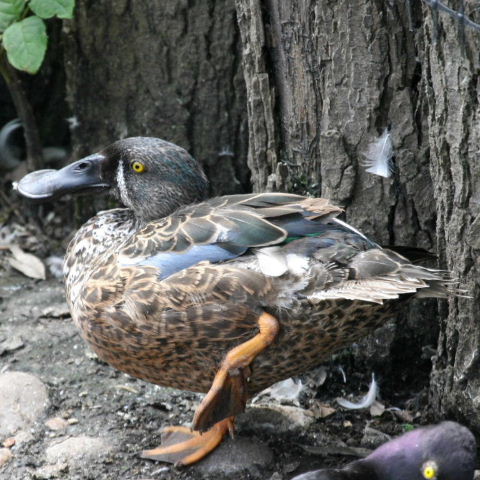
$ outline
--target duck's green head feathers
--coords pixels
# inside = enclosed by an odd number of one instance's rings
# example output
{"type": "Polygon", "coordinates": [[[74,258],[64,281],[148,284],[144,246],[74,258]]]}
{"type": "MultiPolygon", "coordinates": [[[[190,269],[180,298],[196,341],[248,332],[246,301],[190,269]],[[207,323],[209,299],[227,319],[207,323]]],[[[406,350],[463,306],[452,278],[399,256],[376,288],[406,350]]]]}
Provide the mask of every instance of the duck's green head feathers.
{"type": "Polygon", "coordinates": [[[19,192],[26,197],[38,201],[46,201],[65,194],[109,189],[122,203],[133,211],[139,220],[147,221],[166,216],[181,206],[204,200],[208,192],[208,182],[200,165],[182,148],[160,139],[147,137],[132,137],[115,142],[100,152],[75,162],[60,170],[44,170],[35,172],[24,177],[18,185],[19,192]]]}
{"type": "Polygon", "coordinates": [[[203,200],[208,196],[208,183],[204,173],[199,164],[190,156],[186,150],[173,144],[160,139],[147,137],[132,137],[114,143],[100,153],[106,157],[103,175],[110,181],[118,198],[128,207],[132,209],[140,219],[146,221],[165,216],[182,206],[203,200]]]}

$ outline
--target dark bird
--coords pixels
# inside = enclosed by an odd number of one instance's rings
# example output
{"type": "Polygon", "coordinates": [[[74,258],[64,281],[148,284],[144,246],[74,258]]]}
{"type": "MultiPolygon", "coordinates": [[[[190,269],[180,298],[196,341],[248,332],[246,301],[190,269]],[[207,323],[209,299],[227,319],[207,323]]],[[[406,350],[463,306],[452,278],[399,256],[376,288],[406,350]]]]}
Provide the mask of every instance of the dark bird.
{"type": "Polygon", "coordinates": [[[324,469],[306,473],[295,477],[291,480],[473,480],[476,463],[476,443],[473,435],[466,427],[454,422],[446,421],[436,425],[419,428],[404,434],[379,447],[365,459],[358,460],[338,469],[324,469]]]}
{"type": "Polygon", "coordinates": [[[13,170],[21,164],[20,156],[21,157],[19,146],[12,144],[12,138],[16,132],[22,128],[21,123],[19,119],[14,119],[3,126],[0,130],[0,170],[7,171],[13,170]]]}
{"type": "MultiPolygon", "coordinates": [[[[60,169],[36,171],[23,178],[16,187],[22,196],[39,201],[51,200],[65,193],[110,191],[127,207],[101,212],[82,226],[69,245],[65,261],[66,294],[72,316],[83,337],[103,360],[127,373],[156,384],[208,393],[194,415],[191,438],[178,444],[142,452],[145,457],[187,464],[199,460],[219,444],[226,432],[233,430],[233,418],[244,410],[248,397],[276,382],[317,366],[335,351],[358,340],[393,316],[395,300],[411,295],[445,297],[449,280],[442,272],[415,265],[397,253],[382,248],[354,228],[335,217],[343,211],[325,199],[280,193],[230,195],[207,200],[208,182],[199,164],[183,149],[161,139],[138,137],[118,141],[99,152],[60,169]]],[[[170,433],[186,434],[188,429],[172,426],[170,433]]]]}
{"type": "MultiPolygon", "coordinates": [[[[0,130],[0,171],[9,172],[14,170],[26,161],[25,142],[22,132],[23,128],[21,121],[17,118],[5,124],[0,130]]],[[[45,163],[51,166],[61,164],[67,157],[67,151],[62,147],[51,147],[42,148],[42,156],[45,163]]]]}

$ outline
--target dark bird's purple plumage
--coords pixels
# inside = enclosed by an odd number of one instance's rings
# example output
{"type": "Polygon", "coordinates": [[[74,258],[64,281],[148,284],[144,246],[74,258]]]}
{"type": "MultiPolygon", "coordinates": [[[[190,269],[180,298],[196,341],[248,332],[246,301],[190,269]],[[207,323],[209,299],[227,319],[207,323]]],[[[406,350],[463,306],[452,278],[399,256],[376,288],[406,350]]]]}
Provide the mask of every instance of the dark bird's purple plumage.
{"type": "Polygon", "coordinates": [[[476,443],[473,434],[465,427],[455,422],[446,421],[436,425],[419,428],[398,437],[379,447],[366,458],[351,463],[341,469],[327,469],[310,472],[298,476],[291,480],[442,480],[473,480],[476,463],[476,443]],[[425,476],[425,468],[430,468],[430,472],[435,476],[425,476]]]}

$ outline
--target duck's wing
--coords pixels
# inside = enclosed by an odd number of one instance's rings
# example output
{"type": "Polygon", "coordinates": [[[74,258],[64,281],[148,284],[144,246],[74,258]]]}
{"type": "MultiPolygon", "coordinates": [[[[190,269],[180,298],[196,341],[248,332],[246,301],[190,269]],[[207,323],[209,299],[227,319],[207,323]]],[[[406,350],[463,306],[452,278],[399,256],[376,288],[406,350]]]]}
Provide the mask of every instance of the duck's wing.
{"type": "Polygon", "coordinates": [[[158,267],[161,279],[203,261],[217,263],[243,255],[250,248],[277,245],[290,239],[320,233],[330,219],[340,213],[342,209],[321,198],[314,199],[292,194],[276,193],[263,193],[218,197],[203,203],[183,208],[166,218],[147,224],[126,241],[119,252],[119,262],[123,265],[141,265],[158,267]]]}

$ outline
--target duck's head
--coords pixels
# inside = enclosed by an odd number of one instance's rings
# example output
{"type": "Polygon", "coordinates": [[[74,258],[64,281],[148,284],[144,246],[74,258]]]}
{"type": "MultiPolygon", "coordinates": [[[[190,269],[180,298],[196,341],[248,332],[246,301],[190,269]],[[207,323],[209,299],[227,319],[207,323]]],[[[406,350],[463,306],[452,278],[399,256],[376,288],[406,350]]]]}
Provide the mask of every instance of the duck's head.
{"type": "Polygon", "coordinates": [[[448,421],[436,425],[420,428],[407,433],[381,446],[366,458],[352,463],[341,469],[312,471],[296,477],[292,480],[441,480],[473,480],[476,463],[476,443],[473,434],[466,428],[457,423],[448,421]]]}
{"type": "Polygon", "coordinates": [[[41,170],[26,175],[17,185],[18,192],[25,197],[38,202],[48,201],[69,193],[99,192],[108,190],[126,206],[131,209],[139,220],[148,221],[166,216],[181,206],[200,201],[207,197],[208,189],[208,182],[202,168],[183,148],[160,139],[148,137],[133,137],[117,141],[101,151],[70,164],[60,170],[41,170]]]}

